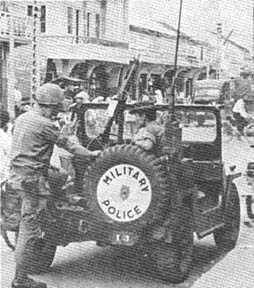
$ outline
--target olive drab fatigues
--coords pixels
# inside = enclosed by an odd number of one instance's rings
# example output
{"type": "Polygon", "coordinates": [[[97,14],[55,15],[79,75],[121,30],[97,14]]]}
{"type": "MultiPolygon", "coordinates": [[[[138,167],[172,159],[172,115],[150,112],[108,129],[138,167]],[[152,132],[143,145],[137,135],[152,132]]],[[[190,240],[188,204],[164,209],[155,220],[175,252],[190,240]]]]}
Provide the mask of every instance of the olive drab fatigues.
{"type": "Polygon", "coordinates": [[[30,258],[31,250],[28,249],[39,239],[42,238],[44,234],[42,230],[42,222],[45,218],[47,213],[46,208],[47,199],[50,195],[50,190],[49,181],[55,180],[55,187],[60,187],[64,184],[67,175],[61,173],[50,166],[50,161],[53,151],[54,144],[71,152],[76,149],[75,144],[69,142],[68,138],[62,135],[51,119],[41,111],[32,110],[19,117],[16,121],[14,129],[11,158],[11,167],[9,183],[11,188],[19,193],[22,198],[22,202],[21,219],[19,231],[19,235],[15,255],[17,267],[18,268],[26,271],[27,267],[32,265],[30,258]]]}
{"type": "Polygon", "coordinates": [[[134,135],[134,143],[137,141],[144,140],[144,141],[148,139],[153,143],[153,147],[151,152],[152,152],[157,155],[160,154],[160,144],[161,138],[163,135],[163,130],[162,126],[157,123],[156,121],[148,122],[146,126],[139,129],[137,133],[137,134],[134,135]]]}

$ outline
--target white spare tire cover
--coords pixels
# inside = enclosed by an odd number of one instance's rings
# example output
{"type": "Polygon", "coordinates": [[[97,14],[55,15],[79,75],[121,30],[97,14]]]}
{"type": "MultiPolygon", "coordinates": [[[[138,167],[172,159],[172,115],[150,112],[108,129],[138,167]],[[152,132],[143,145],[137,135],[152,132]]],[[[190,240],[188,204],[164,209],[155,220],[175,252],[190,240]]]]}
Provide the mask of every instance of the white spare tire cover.
{"type": "Polygon", "coordinates": [[[151,184],[148,178],[142,170],[135,166],[127,164],[120,164],[112,167],[106,171],[100,179],[97,186],[97,199],[99,206],[106,215],[114,221],[123,222],[130,222],[138,219],[145,213],[151,204],[152,194],[151,184]]]}

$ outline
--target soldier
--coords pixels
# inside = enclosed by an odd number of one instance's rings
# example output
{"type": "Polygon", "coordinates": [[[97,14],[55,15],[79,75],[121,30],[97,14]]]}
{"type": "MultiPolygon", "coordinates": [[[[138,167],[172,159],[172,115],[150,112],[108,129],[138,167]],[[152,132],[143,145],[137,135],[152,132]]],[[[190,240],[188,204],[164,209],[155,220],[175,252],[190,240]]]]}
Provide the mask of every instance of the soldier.
{"type": "Polygon", "coordinates": [[[51,169],[50,165],[50,161],[53,151],[54,144],[76,155],[84,157],[96,157],[100,151],[90,151],[78,144],[71,142],[66,136],[62,135],[51,119],[56,116],[61,109],[64,98],[62,90],[56,85],[48,83],[40,87],[36,95],[37,104],[36,102],[34,109],[20,116],[16,121],[14,129],[12,150],[11,157],[11,167],[10,184],[22,197],[22,214],[15,256],[16,264],[16,273],[15,278],[12,283],[12,288],[46,288],[47,284],[36,282],[28,277],[29,268],[32,264],[30,259],[33,249],[43,235],[41,228],[42,218],[44,218],[46,200],[50,194],[49,191],[48,180],[53,175],[58,181],[58,187],[64,184],[65,175],[57,173],[55,169],[51,169]]]}
{"type": "Polygon", "coordinates": [[[163,135],[163,128],[158,124],[156,120],[157,120],[156,108],[154,104],[147,102],[149,103],[142,103],[140,107],[137,107],[130,110],[130,114],[135,114],[136,116],[138,127],[139,128],[137,132],[134,136],[133,142],[142,148],[147,151],[150,151],[156,154],[159,153],[158,149],[158,145],[162,135],[163,135]]]}

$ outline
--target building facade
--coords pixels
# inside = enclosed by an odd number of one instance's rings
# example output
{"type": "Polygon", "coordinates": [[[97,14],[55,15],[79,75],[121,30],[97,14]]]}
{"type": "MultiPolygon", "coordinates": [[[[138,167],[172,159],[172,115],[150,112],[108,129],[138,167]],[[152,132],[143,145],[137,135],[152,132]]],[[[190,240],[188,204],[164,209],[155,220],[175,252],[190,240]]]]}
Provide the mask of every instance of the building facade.
{"type": "Polygon", "coordinates": [[[16,9],[16,5],[12,5],[5,1],[0,1],[0,79],[1,77],[0,86],[0,102],[3,107],[8,109],[12,116],[14,116],[14,87],[22,91],[22,87],[26,85],[22,81],[18,81],[15,78],[15,68],[16,49],[17,47],[26,46],[31,42],[31,23],[29,18],[25,17],[20,13],[16,9]]]}
{"type": "MultiPolygon", "coordinates": [[[[177,20],[174,25],[166,20],[176,18],[176,15],[170,15],[177,10],[167,9],[163,5],[171,1],[161,0],[163,4],[156,9],[157,17],[155,19],[153,13],[145,13],[149,5],[140,5],[140,11],[129,6],[133,0],[100,0],[78,1],[27,1],[12,1],[11,9],[18,19],[23,19],[15,24],[16,42],[11,64],[15,71],[14,79],[18,79],[20,83],[20,89],[25,99],[30,97],[32,79],[37,78],[37,85],[50,81],[56,77],[69,76],[85,80],[91,94],[107,96],[116,92],[120,82],[127,72],[129,63],[139,54],[141,63],[136,81],[133,86],[134,97],[138,97],[145,91],[149,90],[151,86],[166,90],[172,86],[175,56],[177,20]],[[26,45],[17,44],[17,39],[22,40],[26,45]],[[36,40],[32,32],[36,27],[36,40]]],[[[214,27],[215,33],[211,33],[208,39],[203,39],[181,31],[178,55],[178,77],[177,90],[186,94],[191,94],[194,81],[208,77],[238,78],[243,73],[248,74],[252,67],[252,59],[250,51],[232,41],[226,40],[214,27]]],[[[1,91],[6,90],[7,74],[7,63],[10,35],[4,40],[1,31],[1,61],[2,85],[1,91]]]]}

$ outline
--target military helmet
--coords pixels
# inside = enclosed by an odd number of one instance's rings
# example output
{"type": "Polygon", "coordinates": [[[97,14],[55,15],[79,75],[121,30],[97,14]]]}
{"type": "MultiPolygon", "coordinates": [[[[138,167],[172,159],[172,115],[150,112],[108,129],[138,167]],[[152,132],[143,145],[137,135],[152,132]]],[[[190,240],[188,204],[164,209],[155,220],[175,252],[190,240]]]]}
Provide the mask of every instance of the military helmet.
{"type": "Polygon", "coordinates": [[[43,85],[42,85],[38,90],[36,94],[36,99],[37,103],[44,105],[55,106],[61,106],[65,98],[62,90],[58,85],[50,83],[48,83],[43,85]]]}

